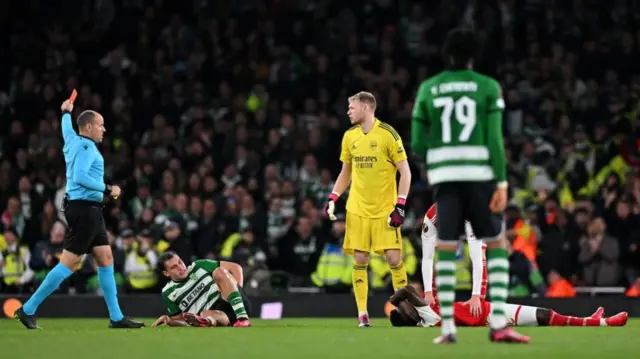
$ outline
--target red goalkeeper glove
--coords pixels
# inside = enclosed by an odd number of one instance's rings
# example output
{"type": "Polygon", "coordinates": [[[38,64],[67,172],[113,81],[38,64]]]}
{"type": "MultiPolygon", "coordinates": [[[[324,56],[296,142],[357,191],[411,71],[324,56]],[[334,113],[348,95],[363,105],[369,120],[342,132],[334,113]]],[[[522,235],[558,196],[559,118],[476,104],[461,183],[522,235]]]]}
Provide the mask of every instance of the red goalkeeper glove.
{"type": "Polygon", "coordinates": [[[404,223],[405,217],[405,204],[406,200],[399,197],[394,209],[389,216],[389,225],[394,228],[399,228],[404,223]]]}

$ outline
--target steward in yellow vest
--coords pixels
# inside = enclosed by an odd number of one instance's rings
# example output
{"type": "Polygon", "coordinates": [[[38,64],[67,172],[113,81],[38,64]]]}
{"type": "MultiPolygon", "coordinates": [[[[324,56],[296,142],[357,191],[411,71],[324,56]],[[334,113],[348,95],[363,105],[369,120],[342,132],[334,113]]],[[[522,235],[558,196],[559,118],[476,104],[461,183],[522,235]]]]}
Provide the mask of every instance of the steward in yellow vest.
{"type": "Polygon", "coordinates": [[[16,231],[12,228],[6,228],[4,234],[6,248],[0,252],[0,275],[2,278],[2,292],[7,293],[18,293],[23,291],[24,286],[31,285],[35,273],[29,268],[29,263],[31,255],[27,247],[19,245],[16,231]]]}
{"type": "Polygon", "coordinates": [[[139,293],[142,292],[148,292],[153,293],[157,292],[158,276],[155,270],[158,259],[156,252],[152,248],[151,238],[141,238],[138,242],[138,249],[128,253],[125,262],[125,266],[124,270],[126,279],[127,287],[130,291],[139,293]]]}
{"type": "Polygon", "coordinates": [[[314,285],[318,287],[323,288],[330,292],[348,291],[352,284],[351,277],[353,262],[352,256],[343,253],[341,244],[326,243],[324,247],[315,270],[311,275],[311,279],[314,285]]]}

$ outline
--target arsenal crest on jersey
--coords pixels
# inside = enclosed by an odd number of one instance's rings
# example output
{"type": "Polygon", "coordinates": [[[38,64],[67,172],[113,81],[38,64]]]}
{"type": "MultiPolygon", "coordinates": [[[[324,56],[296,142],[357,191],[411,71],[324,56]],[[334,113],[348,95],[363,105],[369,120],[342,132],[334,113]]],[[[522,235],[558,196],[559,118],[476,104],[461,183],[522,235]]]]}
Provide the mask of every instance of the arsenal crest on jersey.
{"type": "Polygon", "coordinates": [[[370,144],[370,148],[372,151],[376,150],[377,146],[378,146],[377,141],[371,141],[370,144]]]}

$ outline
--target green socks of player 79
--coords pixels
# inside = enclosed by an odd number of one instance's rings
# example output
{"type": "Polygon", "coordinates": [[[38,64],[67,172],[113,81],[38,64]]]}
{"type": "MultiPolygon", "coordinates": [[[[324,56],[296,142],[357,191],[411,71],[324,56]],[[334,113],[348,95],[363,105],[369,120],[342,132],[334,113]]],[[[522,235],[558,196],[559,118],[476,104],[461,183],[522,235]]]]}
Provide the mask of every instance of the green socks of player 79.
{"type": "Polygon", "coordinates": [[[454,334],[456,333],[453,314],[453,305],[455,298],[456,276],[456,255],[455,251],[451,251],[437,250],[436,273],[437,298],[440,305],[440,314],[442,318],[442,335],[454,334]]]}
{"type": "Polygon", "coordinates": [[[239,292],[240,291],[234,291],[228,296],[227,300],[232,307],[238,319],[248,319],[248,315],[244,306],[244,304],[241,296],[239,292]]]}
{"type": "Polygon", "coordinates": [[[498,329],[504,328],[507,324],[505,313],[505,304],[508,296],[509,276],[509,268],[508,251],[503,248],[489,248],[486,253],[487,261],[489,296],[492,302],[491,323],[491,328],[498,329]]]}

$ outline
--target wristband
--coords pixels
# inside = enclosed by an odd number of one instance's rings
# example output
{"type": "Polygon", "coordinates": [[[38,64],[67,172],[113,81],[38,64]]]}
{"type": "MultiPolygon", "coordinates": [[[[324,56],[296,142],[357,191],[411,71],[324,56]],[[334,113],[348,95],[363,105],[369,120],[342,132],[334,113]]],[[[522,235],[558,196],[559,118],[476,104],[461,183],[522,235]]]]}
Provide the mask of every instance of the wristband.
{"type": "Polygon", "coordinates": [[[508,182],[506,181],[501,181],[503,182],[498,182],[497,184],[497,188],[502,189],[506,189],[508,186],[508,182]]]}
{"type": "Polygon", "coordinates": [[[406,198],[402,197],[403,196],[398,196],[397,200],[397,204],[402,205],[404,206],[406,203],[406,198]]]}
{"type": "Polygon", "coordinates": [[[332,192],[329,196],[329,200],[336,202],[338,199],[340,195],[334,192],[332,192]]]}

